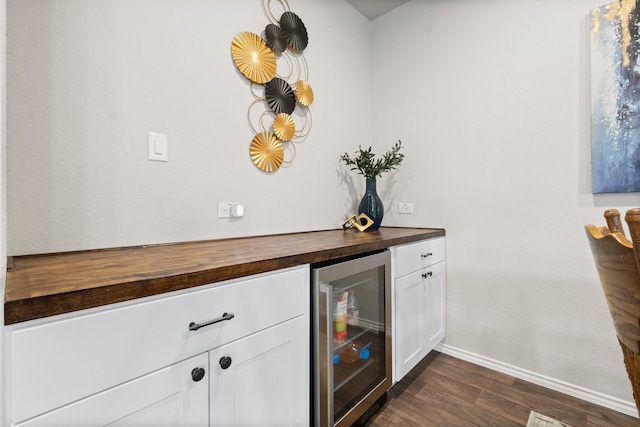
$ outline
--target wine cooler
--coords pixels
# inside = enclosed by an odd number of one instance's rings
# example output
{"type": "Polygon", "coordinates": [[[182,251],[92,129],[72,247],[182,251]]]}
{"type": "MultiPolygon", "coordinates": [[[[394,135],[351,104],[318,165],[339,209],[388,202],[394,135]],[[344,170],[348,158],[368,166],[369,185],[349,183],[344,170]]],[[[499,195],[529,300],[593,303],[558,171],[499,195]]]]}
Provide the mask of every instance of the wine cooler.
{"type": "Polygon", "coordinates": [[[392,353],[391,336],[391,259],[388,250],[357,258],[338,261],[333,263],[313,266],[314,314],[313,318],[314,340],[314,425],[321,427],[336,426],[343,427],[363,423],[381,405],[386,401],[386,392],[391,386],[392,353]]]}

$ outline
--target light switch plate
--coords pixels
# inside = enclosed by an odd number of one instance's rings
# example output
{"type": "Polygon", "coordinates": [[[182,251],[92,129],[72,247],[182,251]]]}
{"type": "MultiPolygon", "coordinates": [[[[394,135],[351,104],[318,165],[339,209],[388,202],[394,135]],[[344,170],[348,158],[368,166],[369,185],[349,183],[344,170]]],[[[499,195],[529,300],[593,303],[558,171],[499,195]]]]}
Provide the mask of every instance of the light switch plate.
{"type": "Polygon", "coordinates": [[[168,148],[167,135],[153,132],[148,132],[148,156],[149,160],[157,161],[161,161],[168,162],[168,148]]]}

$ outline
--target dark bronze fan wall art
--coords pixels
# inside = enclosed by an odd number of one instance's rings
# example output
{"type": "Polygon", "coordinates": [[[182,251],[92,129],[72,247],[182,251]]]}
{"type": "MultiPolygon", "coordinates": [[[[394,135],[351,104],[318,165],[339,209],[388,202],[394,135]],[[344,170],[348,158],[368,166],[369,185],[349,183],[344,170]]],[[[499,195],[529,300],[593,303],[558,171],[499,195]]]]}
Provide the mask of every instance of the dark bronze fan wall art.
{"type": "Polygon", "coordinates": [[[283,113],[290,114],[294,111],[296,103],[296,97],[292,88],[285,80],[276,77],[269,82],[265,84],[265,98],[270,108],[275,114],[279,114],[283,113]]]}
{"type": "Polygon", "coordinates": [[[232,58],[240,73],[251,82],[250,91],[254,99],[250,105],[247,117],[254,136],[250,144],[250,156],[256,167],[265,172],[274,172],[282,166],[291,164],[295,157],[295,145],[304,141],[310,132],[312,121],[309,106],[313,103],[314,93],[309,83],[307,62],[303,54],[308,45],[308,33],[305,25],[298,15],[291,11],[287,0],[262,0],[262,7],[269,23],[265,26],[263,36],[250,32],[241,32],[233,39],[231,47],[232,58]],[[254,124],[251,109],[253,105],[264,105],[265,111],[254,124]],[[278,20],[271,9],[271,2],[278,3],[285,11],[278,20]],[[285,61],[285,75],[278,74],[278,60],[285,61]],[[263,122],[271,119],[270,125],[263,122]]]}
{"type": "Polygon", "coordinates": [[[287,40],[284,35],[280,27],[276,25],[272,24],[268,24],[265,28],[265,37],[267,45],[271,48],[273,52],[277,53],[281,53],[285,51],[287,47],[287,40]]]}
{"type": "Polygon", "coordinates": [[[308,34],[305,26],[301,19],[294,13],[290,11],[283,13],[280,19],[280,24],[282,31],[283,37],[287,42],[288,46],[292,49],[298,51],[302,51],[307,47],[308,41],[308,34]]]}

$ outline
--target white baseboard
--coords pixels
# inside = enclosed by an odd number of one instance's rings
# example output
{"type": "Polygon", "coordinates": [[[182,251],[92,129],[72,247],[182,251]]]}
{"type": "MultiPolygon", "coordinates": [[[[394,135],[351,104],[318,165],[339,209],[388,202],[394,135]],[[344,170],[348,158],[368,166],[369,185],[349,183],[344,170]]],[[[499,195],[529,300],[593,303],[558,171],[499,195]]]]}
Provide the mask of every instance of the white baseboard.
{"type": "Polygon", "coordinates": [[[602,406],[618,412],[638,418],[638,413],[634,401],[627,401],[555,379],[533,372],[502,362],[441,343],[436,346],[435,350],[448,355],[497,371],[535,384],[602,406]]]}

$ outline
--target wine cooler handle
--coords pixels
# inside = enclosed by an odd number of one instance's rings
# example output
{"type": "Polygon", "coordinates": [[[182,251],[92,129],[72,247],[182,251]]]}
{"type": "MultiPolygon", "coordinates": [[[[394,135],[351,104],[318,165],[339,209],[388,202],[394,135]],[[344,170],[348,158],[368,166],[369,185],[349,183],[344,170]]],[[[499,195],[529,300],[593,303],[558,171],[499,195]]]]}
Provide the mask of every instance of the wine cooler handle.
{"type": "Polygon", "coordinates": [[[326,337],[326,341],[318,343],[318,354],[321,359],[320,366],[327,366],[325,379],[320,379],[321,384],[325,382],[324,386],[320,386],[320,393],[326,392],[325,399],[320,398],[319,412],[320,418],[320,425],[326,425],[331,426],[334,424],[333,415],[334,406],[333,405],[333,297],[333,286],[322,283],[319,285],[318,300],[320,312],[324,312],[324,317],[319,316],[318,321],[318,337],[326,337]]]}
{"type": "Polygon", "coordinates": [[[326,378],[320,380],[320,409],[320,425],[334,426],[334,399],[333,391],[334,383],[333,358],[333,287],[325,284],[319,284],[319,307],[320,311],[324,311],[325,319],[320,318],[318,322],[318,327],[319,331],[317,331],[319,337],[326,337],[326,342],[320,342],[318,350],[320,358],[325,359],[321,362],[321,366],[326,366],[326,378]]]}
{"type": "Polygon", "coordinates": [[[227,313],[225,312],[221,317],[214,319],[204,323],[199,324],[192,321],[189,325],[189,330],[194,331],[196,331],[203,327],[204,327],[217,323],[224,321],[227,321],[232,319],[236,316],[232,313],[227,313]]]}

